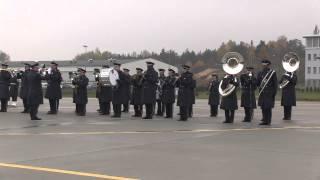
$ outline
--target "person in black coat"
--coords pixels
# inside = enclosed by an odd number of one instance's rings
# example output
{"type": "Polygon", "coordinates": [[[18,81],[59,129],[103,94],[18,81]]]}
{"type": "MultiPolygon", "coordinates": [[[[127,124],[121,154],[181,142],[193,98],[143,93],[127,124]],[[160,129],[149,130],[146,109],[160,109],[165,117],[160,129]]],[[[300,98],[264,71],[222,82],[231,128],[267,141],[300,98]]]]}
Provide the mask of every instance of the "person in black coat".
{"type": "Polygon", "coordinates": [[[27,113],[29,112],[29,108],[27,103],[27,99],[28,81],[25,79],[27,78],[27,74],[31,71],[31,65],[27,63],[25,63],[25,70],[20,72],[19,73],[17,77],[19,78],[17,79],[21,79],[21,84],[20,89],[19,96],[22,100],[24,109],[21,113],[27,113]]]}
{"type": "Polygon", "coordinates": [[[120,69],[121,64],[117,63],[114,63],[114,71],[117,71],[118,73],[119,78],[117,81],[117,85],[113,87],[113,99],[112,101],[114,114],[112,117],[116,118],[120,118],[121,116],[121,105],[125,103],[126,98],[125,97],[125,90],[126,86],[125,83],[128,83],[127,80],[126,76],[120,69]]]}
{"type": "Polygon", "coordinates": [[[218,75],[216,74],[212,74],[212,79],[209,85],[209,98],[208,103],[210,106],[210,117],[216,117],[218,114],[218,107],[220,104],[219,84],[220,83],[218,79],[218,75]]]}
{"type": "Polygon", "coordinates": [[[191,118],[193,115],[193,106],[195,103],[196,96],[195,93],[196,95],[195,89],[196,91],[195,87],[196,89],[196,80],[193,79],[193,83],[192,87],[193,91],[192,92],[192,97],[191,95],[192,99],[192,103],[189,107],[188,113],[188,117],[191,118]]]}
{"type": "Polygon", "coordinates": [[[187,65],[183,65],[183,71],[184,71],[179,78],[176,83],[176,86],[179,88],[178,93],[178,97],[177,104],[180,108],[180,117],[179,121],[187,121],[189,114],[190,106],[193,104],[194,100],[193,96],[194,94],[194,87],[195,85],[193,77],[193,73],[189,72],[190,68],[191,67],[187,65]]]}
{"type": "Polygon", "coordinates": [[[11,79],[10,80],[10,88],[9,92],[11,100],[12,101],[10,105],[14,107],[16,107],[17,103],[18,91],[19,87],[18,76],[18,72],[14,71],[11,79]]]}
{"type": "Polygon", "coordinates": [[[0,71],[0,96],[1,108],[0,112],[7,112],[7,110],[8,100],[10,99],[9,88],[11,76],[11,74],[7,69],[8,65],[6,64],[2,64],[2,69],[0,71]]]}
{"type": "Polygon", "coordinates": [[[41,83],[44,78],[40,75],[39,70],[39,65],[40,64],[36,63],[31,66],[32,69],[27,73],[26,79],[28,84],[27,95],[27,103],[30,109],[30,114],[31,120],[40,120],[42,119],[37,116],[39,105],[42,104],[43,104],[43,96],[42,83],[41,83]]]}
{"type": "Polygon", "coordinates": [[[156,115],[159,116],[163,116],[165,109],[165,108],[162,98],[163,100],[163,95],[162,93],[163,89],[163,85],[165,81],[166,77],[164,73],[165,73],[165,69],[160,68],[159,70],[158,68],[159,74],[159,81],[157,85],[156,97],[157,111],[156,115]]]}
{"type": "Polygon", "coordinates": [[[146,108],[146,116],[142,118],[144,119],[152,119],[153,117],[154,104],[156,103],[156,92],[158,80],[158,74],[153,67],[154,63],[148,61],[147,64],[147,69],[144,73],[143,77],[142,90],[142,101],[146,108]]]}
{"type": "Polygon", "coordinates": [[[73,78],[72,83],[74,87],[73,92],[73,103],[77,104],[76,105],[76,114],[80,116],[85,116],[86,112],[86,105],[88,101],[87,88],[89,81],[89,79],[85,76],[86,70],[82,68],[78,68],[78,72],[79,74],[75,77],[73,78]]]}
{"type": "MultiPolygon", "coordinates": [[[[110,114],[110,110],[112,99],[112,86],[105,77],[101,77],[101,74],[100,76],[96,76],[97,86],[97,95],[96,93],[99,102],[100,112],[101,115],[108,115],[110,114]]],[[[102,70],[110,68],[108,65],[103,65],[102,68],[102,70]]]]}
{"type": "Polygon", "coordinates": [[[292,106],[296,106],[296,96],[295,87],[297,83],[297,75],[293,72],[287,72],[287,73],[283,75],[280,81],[280,84],[284,82],[282,81],[287,81],[289,82],[286,86],[282,88],[282,91],[281,106],[285,107],[284,108],[284,115],[283,120],[291,120],[291,116],[292,106]]]}
{"type": "Polygon", "coordinates": [[[131,93],[131,78],[130,73],[129,75],[130,70],[126,68],[123,69],[124,77],[125,77],[124,80],[125,82],[123,83],[124,97],[123,111],[121,112],[125,112],[128,113],[129,111],[129,104],[131,93]]]}
{"type": "Polygon", "coordinates": [[[62,97],[62,92],[61,87],[62,77],[60,72],[57,67],[58,67],[58,64],[55,62],[51,62],[51,68],[47,71],[46,72],[45,78],[48,84],[46,89],[45,98],[49,99],[50,109],[47,114],[57,114],[58,111],[59,101],[62,97]]]}
{"type": "Polygon", "coordinates": [[[175,101],[175,85],[177,80],[175,75],[176,75],[175,71],[172,69],[168,69],[169,74],[168,77],[166,77],[162,87],[162,102],[164,103],[166,116],[164,117],[167,118],[172,118],[173,116],[173,105],[175,101]]]}
{"type": "Polygon", "coordinates": [[[256,105],[255,91],[257,87],[257,80],[252,71],[253,71],[253,67],[246,67],[247,71],[246,73],[241,75],[240,77],[241,91],[241,107],[244,107],[245,112],[245,116],[243,122],[251,122],[251,121],[253,117],[253,113],[257,106],[256,105]]]}
{"type": "Polygon", "coordinates": [[[223,78],[222,83],[221,87],[223,91],[225,89],[229,86],[227,85],[231,85],[235,86],[235,88],[230,94],[223,96],[222,96],[220,108],[225,110],[225,121],[222,123],[232,123],[234,122],[234,118],[235,110],[239,109],[238,108],[237,97],[237,89],[239,85],[239,83],[237,79],[234,75],[227,75],[223,78]]]}
{"type": "Polygon", "coordinates": [[[260,107],[262,111],[262,115],[263,117],[261,121],[260,125],[269,125],[271,124],[272,114],[272,109],[274,106],[275,102],[275,98],[277,91],[278,86],[278,82],[276,72],[272,69],[270,68],[271,62],[268,60],[263,60],[262,62],[263,70],[258,73],[257,80],[257,86],[259,86],[259,93],[258,104],[260,107]],[[269,79],[268,83],[267,79],[269,79]]]}
{"type": "Polygon", "coordinates": [[[142,99],[142,87],[143,73],[142,75],[143,69],[139,68],[136,68],[137,73],[136,74],[132,76],[132,80],[131,80],[133,88],[132,93],[131,99],[130,103],[134,106],[134,113],[133,117],[141,117],[142,115],[143,106],[142,99]]]}

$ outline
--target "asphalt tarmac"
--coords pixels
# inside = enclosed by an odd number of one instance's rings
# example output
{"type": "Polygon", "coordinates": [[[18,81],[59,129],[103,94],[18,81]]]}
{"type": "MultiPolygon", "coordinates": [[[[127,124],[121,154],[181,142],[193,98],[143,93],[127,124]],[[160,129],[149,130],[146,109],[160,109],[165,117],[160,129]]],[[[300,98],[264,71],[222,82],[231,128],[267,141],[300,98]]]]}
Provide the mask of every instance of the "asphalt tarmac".
{"type": "MultiPolygon", "coordinates": [[[[157,180],[228,180],[232,179],[243,180],[288,180],[320,180],[320,102],[297,102],[297,107],[293,108],[292,121],[282,121],[283,111],[278,102],[273,112],[273,120],[271,127],[259,126],[262,112],[256,109],[253,123],[242,123],[244,113],[241,108],[236,112],[234,124],[222,124],[224,117],[224,112],[220,111],[218,117],[214,118],[209,117],[209,108],[206,100],[197,100],[194,110],[194,117],[186,122],[177,121],[177,115],[172,119],[157,117],[151,120],[143,120],[139,118],[132,118],[130,114],[126,113],[119,119],[113,119],[108,116],[97,115],[97,99],[90,99],[87,109],[87,116],[81,117],[74,115],[74,106],[71,99],[65,98],[60,104],[60,111],[58,115],[46,115],[48,108],[47,100],[40,108],[39,115],[43,120],[39,121],[31,121],[28,114],[21,114],[21,101],[18,108],[10,108],[7,113],[0,113],[0,180],[80,180],[103,179],[119,180],[130,179],[157,180]]],[[[174,114],[178,113],[176,108],[174,114]]]]}

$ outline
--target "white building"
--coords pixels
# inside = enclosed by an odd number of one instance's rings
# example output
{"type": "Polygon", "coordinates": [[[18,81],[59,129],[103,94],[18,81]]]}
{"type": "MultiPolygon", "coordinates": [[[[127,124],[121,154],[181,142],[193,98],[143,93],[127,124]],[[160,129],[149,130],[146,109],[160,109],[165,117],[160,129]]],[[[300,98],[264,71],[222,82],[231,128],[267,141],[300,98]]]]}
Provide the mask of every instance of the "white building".
{"type": "Polygon", "coordinates": [[[303,37],[306,39],[305,58],[305,88],[312,89],[316,89],[320,88],[320,36],[318,26],[316,26],[314,30],[313,34],[305,36],[303,37]]]}

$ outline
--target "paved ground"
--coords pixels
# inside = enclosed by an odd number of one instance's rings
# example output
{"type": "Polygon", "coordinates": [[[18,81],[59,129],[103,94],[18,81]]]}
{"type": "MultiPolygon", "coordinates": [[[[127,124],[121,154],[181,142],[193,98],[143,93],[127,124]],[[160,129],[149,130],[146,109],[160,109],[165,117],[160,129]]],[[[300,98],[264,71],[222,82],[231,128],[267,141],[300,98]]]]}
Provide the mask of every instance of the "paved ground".
{"type": "Polygon", "coordinates": [[[221,180],[237,179],[242,180],[262,180],[279,179],[302,180],[320,180],[320,103],[314,102],[298,102],[298,106],[293,111],[293,120],[289,122],[282,122],[282,109],[278,105],[274,110],[272,126],[267,128],[258,126],[261,115],[260,111],[255,111],[255,119],[253,123],[242,123],[243,109],[236,112],[235,124],[222,124],[224,116],[221,110],[218,118],[208,118],[208,107],[206,101],[198,100],[195,109],[194,118],[187,122],[176,121],[177,117],[173,119],[156,118],[152,120],[144,120],[132,117],[127,113],[120,119],[112,119],[107,116],[100,116],[95,112],[97,105],[95,98],[89,101],[87,117],[78,117],[73,114],[74,106],[69,99],[65,99],[61,104],[60,114],[53,116],[46,115],[48,108],[47,104],[41,106],[39,115],[45,120],[35,122],[29,120],[29,116],[19,113],[22,108],[11,108],[8,113],[0,113],[0,180],[57,180],[88,180],[103,177],[107,179],[120,179],[131,178],[151,180],[210,180],[214,179],[221,180]]]}

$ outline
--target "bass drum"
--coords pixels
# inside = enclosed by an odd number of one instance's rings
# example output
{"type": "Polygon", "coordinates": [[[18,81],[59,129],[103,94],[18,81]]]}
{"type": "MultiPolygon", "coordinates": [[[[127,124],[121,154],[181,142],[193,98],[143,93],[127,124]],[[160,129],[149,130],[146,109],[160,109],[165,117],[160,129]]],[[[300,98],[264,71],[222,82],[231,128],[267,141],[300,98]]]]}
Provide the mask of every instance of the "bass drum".
{"type": "Polygon", "coordinates": [[[111,69],[109,75],[110,82],[112,86],[117,86],[117,80],[119,80],[119,75],[117,71],[113,69],[111,69]]]}

